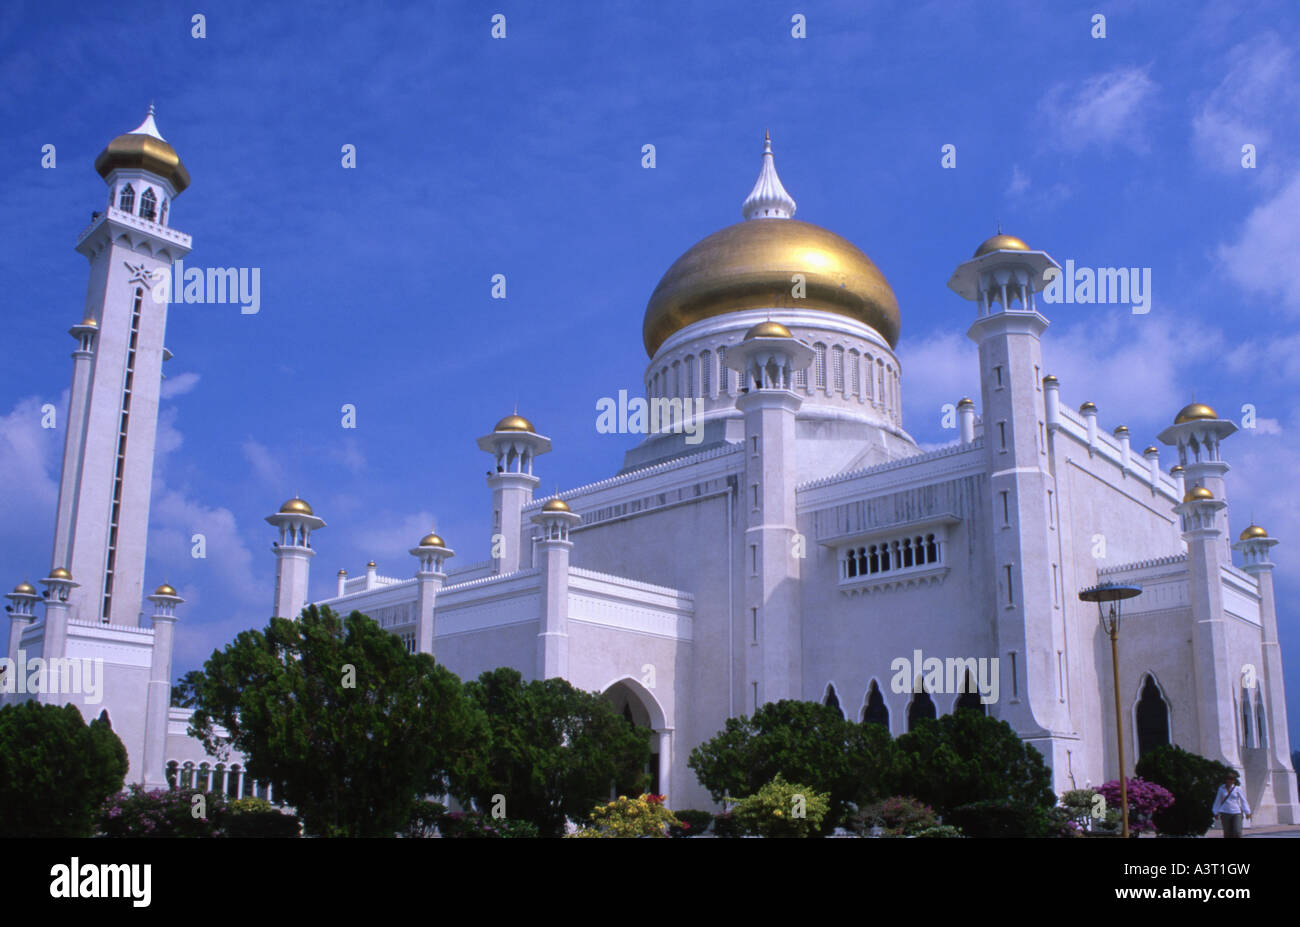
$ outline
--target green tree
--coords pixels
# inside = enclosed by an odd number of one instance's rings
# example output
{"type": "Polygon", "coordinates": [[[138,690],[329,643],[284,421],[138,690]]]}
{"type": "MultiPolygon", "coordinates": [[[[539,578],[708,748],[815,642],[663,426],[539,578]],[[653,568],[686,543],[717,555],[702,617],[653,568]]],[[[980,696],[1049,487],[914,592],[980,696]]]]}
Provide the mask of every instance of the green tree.
{"type": "Polygon", "coordinates": [[[960,711],[936,719],[922,719],[914,729],[896,739],[893,762],[888,776],[893,793],[918,798],[946,817],[961,806],[989,802],[1012,806],[1046,825],[1046,812],[1057,803],[1051,787],[1051,774],[1038,751],[1023,741],[1008,723],[971,711],[960,711]]]}
{"type": "Polygon", "coordinates": [[[762,705],[752,717],[728,718],[722,731],[692,751],[687,763],[714,799],[754,795],[779,775],[789,782],[798,782],[829,795],[830,810],[824,821],[827,830],[842,822],[848,802],[866,803],[882,796],[883,772],[887,768],[893,745],[884,726],[846,721],[838,709],[815,702],[783,700],[762,705]]]}
{"type": "Polygon", "coordinates": [[[1136,776],[1164,787],[1174,796],[1174,804],[1155,813],[1152,820],[1160,833],[1181,836],[1203,836],[1213,824],[1212,808],[1217,791],[1231,767],[1171,745],[1164,745],[1149,752],[1140,759],[1135,768],[1136,776]]]}
{"type": "Polygon", "coordinates": [[[272,783],[276,795],[299,812],[308,833],[325,836],[390,836],[405,828],[419,799],[446,791],[449,774],[458,763],[471,762],[486,733],[485,720],[466,700],[460,679],[425,654],[409,654],[400,640],[358,611],[342,619],[330,609],[309,606],[297,620],[273,618],[264,631],[243,631],[222,653],[214,652],[196,689],[197,709],[191,721],[191,734],[202,738],[210,753],[223,759],[231,745],[245,755],[249,777],[272,783]],[[218,738],[216,725],[226,728],[229,738],[218,738]]]}
{"type": "Polygon", "coordinates": [[[105,712],[87,727],[78,709],[70,704],[61,707],[32,701],[0,707],[0,836],[71,837],[92,835],[97,813],[103,802],[122,788],[128,766],[127,751],[113,731],[105,712]]]}
{"type": "Polygon", "coordinates": [[[543,837],[563,834],[566,818],[584,821],[594,806],[608,801],[612,784],[626,794],[639,794],[648,782],[644,770],[649,758],[648,731],[631,727],[602,695],[581,691],[560,678],[524,682],[519,671],[504,666],[484,673],[466,684],[466,692],[475,706],[487,715],[490,732],[484,755],[461,765],[452,776],[451,793],[463,803],[473,802],[481,812],[491,813],[497,803],[493,796],[505,796],[505,817],[533,822],[543,837]]]}
{"type": "Polygon", "coordinates": [[[191,670],[179,678],[171,690],[171,707],[192,708],[196,704],[195,693],[203,678],[202,670],[191,670]]]}

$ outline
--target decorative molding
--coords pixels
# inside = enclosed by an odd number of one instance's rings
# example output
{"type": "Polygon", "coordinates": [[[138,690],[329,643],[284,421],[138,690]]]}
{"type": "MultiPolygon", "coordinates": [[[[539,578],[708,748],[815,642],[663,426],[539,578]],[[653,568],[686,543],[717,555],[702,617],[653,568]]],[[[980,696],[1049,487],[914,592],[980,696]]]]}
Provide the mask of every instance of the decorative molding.
{"type": "Polygon", "coordinates": [[[982,436],[969,443],[948,446],[920,454],[889,461],[852,471],[812,480],[796,485],[795,489],[796,493],[824,487],[870,475],[887,472],[893,470],[913,467],[926,462],[969,452],[983,447],[984,441],[982,436]]]}
{"type": "Polygon", "coordinates": [[[933,585],[941,585],[949,572],[951,567],[940,565],[919,567],[914,567],[845,580],[838,584],[839,592],[848,597],[911,587],[919,587],[933,585]]]}

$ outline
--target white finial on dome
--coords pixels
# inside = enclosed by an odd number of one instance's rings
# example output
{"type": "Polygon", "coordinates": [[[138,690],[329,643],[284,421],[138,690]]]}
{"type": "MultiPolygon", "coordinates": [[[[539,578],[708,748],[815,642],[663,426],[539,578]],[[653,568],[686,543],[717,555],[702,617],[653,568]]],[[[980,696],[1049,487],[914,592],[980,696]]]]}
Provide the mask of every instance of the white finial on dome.
{"type": "Polygon", "coordinates": [[[762,165],[759,176],[752,190],[741,206],[745,219],[768,218],[792,218],[796,210],[796,203],[783,186],[776,172],[771,146],[770,133],[765,131],[765,144],[762,165]]]}
{"type": "Polygon", "coordinates": [[[161,135],[156,125],[154,118],[155,112],[154,105],[151,101],[147,115],[141,125],[127,134],[137,135],[138,134],[152,136],[162,141],[166,141],[161,135]]]}

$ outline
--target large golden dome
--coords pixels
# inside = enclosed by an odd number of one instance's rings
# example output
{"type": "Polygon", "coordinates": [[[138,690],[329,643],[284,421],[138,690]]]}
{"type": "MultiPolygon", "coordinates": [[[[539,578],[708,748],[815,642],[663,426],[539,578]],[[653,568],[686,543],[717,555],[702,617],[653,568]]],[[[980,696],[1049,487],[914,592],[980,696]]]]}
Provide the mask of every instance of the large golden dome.
{"type": "Polygon", "coordinates": [[[647,304],[643,326],[643,340],[650,357],[675,332],[695,322],[734,311],[773,308],[824,310],[856,319],[876,329],[893,347],[898,342],[900,323],[898,304],[892,289],[876,265],[852,243],[819,226],[789,218],[754,218],[732,225],[706,237],[682,255],[665,273],[647,304]],[[793,274],[803,274],[806,282],[805,298],[793,297],[793,274]]]}
{"type": "Polygon", "coordinates": [[[177,195],[190,185],[190,176],[174,148],[161,137],[154,122],[152,105],[145,121],[133,131],[114,138],[95,160],[95,169],[105,180],[114,169],[124,168],[144,170],[158,175],[169,181],[177,195]]]}
{"type": "Polygon", "coordinates": [[[1191,403],[1180,410],[1175,417],[1174,424],[1182,424],[1199,420],[1218,420],[1218,413],[1208,405],[1201,403],[1191,403]]]}

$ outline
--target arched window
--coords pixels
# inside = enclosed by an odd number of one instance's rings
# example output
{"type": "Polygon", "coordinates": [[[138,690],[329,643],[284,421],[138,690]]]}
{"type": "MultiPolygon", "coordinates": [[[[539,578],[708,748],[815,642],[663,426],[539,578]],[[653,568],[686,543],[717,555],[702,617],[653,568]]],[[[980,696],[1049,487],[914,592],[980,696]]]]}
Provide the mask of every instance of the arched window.
{"type": "Polygon", "coordinates": [[[121,191],[119,197],[118,208],[125,212],[134,213],[135,197],[133,187],[128,183],[121,191]]]}
{"type": "Polygon", "coordinates": [[[684,361],[685,371],[685,394],[686,398],[692,398],[696,396],[695,383],[695,355],[687,355],[684,361]]]}
{"type": "Polygon", "coordinates": [[[829,683],[827,689],[824,699],[824,705],[831,707],[842,714],[843,713],[834,685],[829,683]]]}
{"type": "Polygon", "coordinates": [[[676,398],[682,395],[681,366],[679,361],[674,361],[672,365],[672,384],[670,398],[676,398]]]}
{"type": "Polygon", "coordinates": [[[1257,740],[1257,746],[1261,748],[1266,748],[1268,744],[1266,717],[1265,708],[1261,691],[1257,689],[1256,694],[1256,724],[1255,728],[1257,740]]]}
{"type": "Polygon", "coordinates": [[[718,376],[718,392],[719,396],[730,394],[730,371],[726,364],[726,345],[720,345],[717,350],[718,376]]]}
{"type": "Polygon", "coordinates": [[[866,553],[866,548],[858,548],[857,553],[858,575],[866,575],[868,572],[868,565],[866,553]]]}
{"type": "Polygon", "coordinates": [[[1242,723],[1241,742],[1243,747],[1250,747],[1255,743],[1252,719],[1251,702],[1248,690],[1243,687],[1241,693],[1241,713],[1242,723]]]}
{"type": "Polygon", "coordinates": [[[910,538],[905,538],[902,543],[901,558],[901,567],[911,567],[914,565],[913,556],[913,552],[910,538]]]}
{"type": "Polygon", "coordinates": [[[849,390],[851,395],[860,399],[861,395],[861,358],[859,352],[855,349],[849,350],[849,390]]]}
{"type": "Polygon", "coordinates": [[[231,766],[227,780],[226,794],[231,798],[238,798],[240,789],[240,778],[242,770],[240,765],[235,764],[231,766]]]}
{"type": "Polygon", "coordinates": [[[870,548],[869,562],[870,568],[869,572],[873,574],[880,572],[881,568],[878,548],[877,545],[871,545],[870,548]]]}
{"type": "Polygon", "coordinates": [[[865,706],[862,713],[862,722],[879,724],[889,729],[889,712],[877,683],[873,680],[871,684],[865,706]]]}
{"type": "Polygon", "coordinates": [[[151,188],[147,188],[141,198],[139,217],[152,221],[156,218],[156,199],[151,188]]]}
{"type": "Polygon", "coordinates": [[[844,350],[842,346],[837,345],[832,348],[832,381],[834,393],[839,396],[843,396],[845,389],[844,362],[844,350]]]}
{"type": "Polygon", "coordinates": [[[857,576],[857,565],[856,550],[850,549],[847,553],[845,560],[845,576],[848,578],[853,578],[857,576]]]}
{"type": "Polygon", "coordinates": [[[930,534],[926,536],[927,562],[935,563],[939,560],[937,543],[934,534],[930,534]]]}
{"type": "Polygon", "coordinates": [[[180,781],[180,787],[184,789],[190,789],[194,788],[194,763],[188,760],[183,766],[181,770],[180,781]]]}
{"type": "Polygon", "coordinates": [[[174,790],[178,788],[179,780],[179,763],[174,760],[167,762],[165,773],[169,788],[174,790]]]}
{"type": "Polygon", "coordinates": [[[713,381],[712,372],[713,354],[707,350],[700,355],[701,365],[701,391],[704,398],[711,398],[712,382],[713,381]]]}
{"type": "Polygon", "coordinates": [[[907,713],[908,731],[914,730],[917,724],[924,719],[935,719],[937,715],[935,705],[929,694],[922,687],[922,691],[915,693],[909,705],[907,713]]]}
{"type": "Polygon", "coordinates": [[[199,765],[198,776],[195,787],[200,790],[205,791],[210,791],[212,787],[210,769],[208,762],[204,762],[199,765]]]}
{"type": "Polygon", "coordinates": [[[1170,743],[1168,708],[1152,675],[1146,674],[1136,711],[1136,723],[1138,735],[1138,747],[1139,759],[1147,753],[1159,747],[1170,743]]]}
{"type": "Polygon", "coordinates": [[[866,400],[874,401],[875,392],[874,394],[873,356],[869,354],[864,354],[865,371],[863,396],[866,400]]]}
{"type": "Polygon", "coordinates": [[[163,198],[160,209],[159,222],[162,225],[166,225],[169,201],[163,198]]]}
{"type": "Polygon", "coordinates": [[[954,706],[954,712],[961,710],[969,710],[978,712],[986,715],[986,708],[980,697],[977,686],[968,669],[965,675],[963,687],[964,691],[957,699],[954,706]]]}
{"type": "Polygon", "coordinates": [[[827,360],[826,356],[827,350],[826,345],[818,343],[814,345],[815,353],[815,382],[816,388],[824,392],[826,391],[827,383],[827,360]]]}

